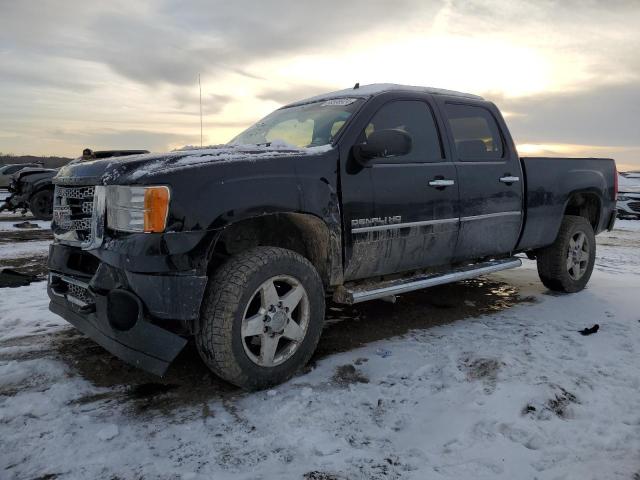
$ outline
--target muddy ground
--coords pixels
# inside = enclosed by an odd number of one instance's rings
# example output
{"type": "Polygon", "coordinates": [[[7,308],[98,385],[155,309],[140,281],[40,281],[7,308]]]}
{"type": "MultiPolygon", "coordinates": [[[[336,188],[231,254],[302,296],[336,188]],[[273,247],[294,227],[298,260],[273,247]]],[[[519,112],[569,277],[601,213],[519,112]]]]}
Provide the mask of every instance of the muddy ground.
{"type": "MultiPolygon", "coordinates": [[[[0,346],[39,346],[34,349],[19,349],[26,352],[0,355],[0,360],[26,360],[25,354],[30,358],[51,357],[64,361],[74,372],[99,387],[111,387],[99,400],[130,401],[132,408],[138,412],[148,410],[169,410],[189,404],[198,404],[204,400],[239,395],[241,391],[212,375],[200,359],[193,343],[189,343],[162,379],[127,365],[74,329],[70,327],[58,332],[10,339],[0,342],[0,346]]],[[[328,303],[325,328],[315,355],[307,367],[307,371],[312,370],[318,360],[327,356],[359,347],[371,342],[406,334],[415,329],[424,329],[487,313],[500,311],[518,303],[533,300],[519,296],[515,288],[506,284],[480,278],[407,294],[398,298],[395,304],[383,301],[374,301],[355,306],[347,306],[328,303]]],[[[19,272],[34,275],[40,280],[46,279],[46,254],[40,252],[34,255],[0,259],[0,267],[8,267],[19,272]]],[[[0,231],[0,245],[51,239],[51,230],[31,229],[18,231],[0,231]]],[[[363,381],[356,376],[345,375],[338,382],[363,381]]],[[[77,401],[89,403],[99,399],[87,398],[77,401]]],[[[0,288],[0,292],[11,295],[11,289],[0,288]]],[[[0,219],[16,223],[19,219],[0,219]]],[[[13,392],[0,392],[5,395],[13,392]]]]}

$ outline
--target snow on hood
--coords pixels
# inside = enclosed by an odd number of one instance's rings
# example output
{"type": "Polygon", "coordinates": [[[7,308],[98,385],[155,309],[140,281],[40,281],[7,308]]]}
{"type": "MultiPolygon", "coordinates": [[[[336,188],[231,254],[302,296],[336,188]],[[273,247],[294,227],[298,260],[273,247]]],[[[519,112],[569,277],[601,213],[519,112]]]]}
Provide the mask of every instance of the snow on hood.
{"type": "MultiPolygon", "coordinates": [[[[261,145],[230,145],[226,144],[201,147],[188,146],[163,154],[144,154],[135,156],[136,163],[143,162],[129,174],[132,181],[146,175],[168,170],[176,170],[207,165],[213,163],[229,162],[241,160],[252,161],[269,158],[310,155],[318,154],[330,151],[333,147],[329,145],[301,148],[279,141],[274,141],[269,144],[261,145]]],[[[103,183],[108,183],[116,178],[120,173],[116,167],[105,173],[102,178],[103,183]]]]}

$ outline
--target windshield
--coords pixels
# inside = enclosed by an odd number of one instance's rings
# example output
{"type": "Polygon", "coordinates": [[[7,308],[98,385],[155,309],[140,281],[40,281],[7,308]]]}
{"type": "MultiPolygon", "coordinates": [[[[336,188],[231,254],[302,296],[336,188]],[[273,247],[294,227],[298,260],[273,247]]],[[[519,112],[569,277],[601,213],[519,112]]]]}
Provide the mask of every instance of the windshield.
{"type": "Polygon", "coordinates": [[[318,146],[330,144],[346,122],[362,103],[364,99],[348,98],[339,98],[280,109],[275,111],[255,124],[233,139],[229,144],[234,145],[262,144],[280,141],[299,148],[318,146]]]}

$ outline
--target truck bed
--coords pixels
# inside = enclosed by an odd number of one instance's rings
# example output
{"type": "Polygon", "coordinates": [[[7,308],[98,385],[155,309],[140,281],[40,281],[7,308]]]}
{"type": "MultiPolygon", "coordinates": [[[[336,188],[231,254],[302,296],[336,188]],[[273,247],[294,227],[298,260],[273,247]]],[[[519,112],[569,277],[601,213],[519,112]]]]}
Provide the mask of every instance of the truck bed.
{"type": "Polygon", "coordinates": [[[547,246],[553,242],[557,235],[567,203],[575,192],[585,192],[589,195],[598,198],[599,207],[594,224],[595,234],[607,229],[612,221],[611,214],[615,215],[615,198],[614,185],[616,174],[615,160],[606,158],[524,157],[520,157],[525,179],[524,206],[524,227],[518,245],[520,251],[547,246]]]}

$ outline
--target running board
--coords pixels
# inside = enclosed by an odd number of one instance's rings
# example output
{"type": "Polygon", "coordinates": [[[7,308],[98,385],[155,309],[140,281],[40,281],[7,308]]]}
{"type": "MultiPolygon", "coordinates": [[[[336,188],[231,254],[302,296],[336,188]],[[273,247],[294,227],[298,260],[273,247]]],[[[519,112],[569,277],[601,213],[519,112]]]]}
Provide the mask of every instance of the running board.
{"type": "Polygon", "coordinates": [[[454,282],[521,266],[522,262],[520,258],[512,257],[505,259],[488,261],[456,268],[445,273],[425,274],[380,282],[374,284],[370,283],[361,285],[347,286],[340,287],[334,294],[334,300],[338,303],[353,304],[400,294],[438,285],[454,282]]]}

